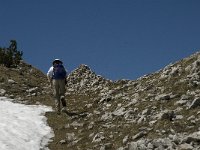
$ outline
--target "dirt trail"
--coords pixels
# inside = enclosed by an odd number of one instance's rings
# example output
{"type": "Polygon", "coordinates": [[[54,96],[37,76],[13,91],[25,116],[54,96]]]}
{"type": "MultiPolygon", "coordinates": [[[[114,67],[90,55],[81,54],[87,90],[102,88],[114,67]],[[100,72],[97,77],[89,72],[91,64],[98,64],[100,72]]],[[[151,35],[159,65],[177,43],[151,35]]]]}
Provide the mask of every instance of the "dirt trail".
{"type": "Polygon", "coordinates": [[[66,130],[65,126],[67,122],[67,119],[66,114],[57,115],[56,112],[48,112],[46,115],[46,116],[48,119],[47,121],[49,126],[53,129],[55,135],[53,139],[51,140],[53,140],[48,146],[49,149],[52,150],[65,150],[67,149],[67,145],[65,144],[61,144],[60,141],[64,139],[65,139],[66,135],[67,128],[66,130]]]}

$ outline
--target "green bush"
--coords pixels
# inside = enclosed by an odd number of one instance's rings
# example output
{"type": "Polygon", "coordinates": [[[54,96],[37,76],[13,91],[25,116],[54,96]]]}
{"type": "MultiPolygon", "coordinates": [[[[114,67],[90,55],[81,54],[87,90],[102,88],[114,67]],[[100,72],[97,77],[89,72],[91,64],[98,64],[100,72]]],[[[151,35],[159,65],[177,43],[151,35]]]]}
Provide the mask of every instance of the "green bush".
{"type": "Polygon", "coordinates": [[[18,50],[17,49],[17,42],[15,40],[11,40],[10,42],[10,46],[7,48],[1,48],[0,46],[0,64],[6,65],[5,66],[10,68],[11,67],[15,67],[21,62],[19,61],[23,59],[22,58],[23,52],[18,50]]]}

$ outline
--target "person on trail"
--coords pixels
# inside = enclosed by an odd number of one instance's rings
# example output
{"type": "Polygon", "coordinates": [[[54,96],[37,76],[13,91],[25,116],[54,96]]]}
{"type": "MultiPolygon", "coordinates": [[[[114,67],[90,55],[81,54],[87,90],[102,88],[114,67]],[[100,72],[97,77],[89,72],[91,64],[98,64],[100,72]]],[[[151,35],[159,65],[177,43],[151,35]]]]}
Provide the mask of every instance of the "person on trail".
{"type": "Polygon", "coordinates": [[[65,92],[65,88],[67,72],[63,65],[63,63],[60,59],[56,59],[52,62],[52,66],[49,69],[47,73],[47,77],[53,90],[53,94],[55,99],[55,104],[58,115],[59,114],[60,114],[62,110],[62,112],[66,112],[67,111],[66,109],[65,92]],[[61,111],[61,102],[63,107],[61,111]]]}

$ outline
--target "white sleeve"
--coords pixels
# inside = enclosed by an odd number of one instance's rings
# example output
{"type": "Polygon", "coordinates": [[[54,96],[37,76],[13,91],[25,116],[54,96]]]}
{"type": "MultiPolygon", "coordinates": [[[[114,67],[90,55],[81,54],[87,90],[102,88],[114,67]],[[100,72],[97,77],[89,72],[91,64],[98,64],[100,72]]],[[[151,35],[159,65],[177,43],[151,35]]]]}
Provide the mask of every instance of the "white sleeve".
{"type": "Polygon", "coordinates": [[[47,73],[47,76],[51,78],[52,78],[53,74],[53,66],[51,67],[50,68],[47,73]]]}

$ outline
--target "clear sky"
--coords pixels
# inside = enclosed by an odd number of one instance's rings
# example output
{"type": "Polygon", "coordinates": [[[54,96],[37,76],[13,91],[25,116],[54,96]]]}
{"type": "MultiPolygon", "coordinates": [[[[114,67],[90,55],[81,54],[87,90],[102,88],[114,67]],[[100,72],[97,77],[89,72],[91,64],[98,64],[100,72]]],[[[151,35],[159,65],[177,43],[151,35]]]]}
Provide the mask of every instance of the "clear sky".
{"type": "Polygon", "coordinates": [[[75,69],[81,64],[85,64],[98,74],[112,80],[123,79],[136,79],[146,74],[152,73],[164,67],[169,64],[186,57],[200,50],[200,0],[55,0],[0,0],[0,46],[5,47],[9,46],[9,41],[13,39],[17,40],[18,45],[18,49],[24,52],[23,58],[27,62],[40,69],[46,74],[54,58],[59,58],[63,60],[65,65],[69,72],[75,69]]]}

